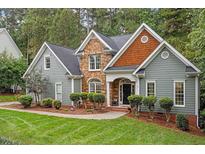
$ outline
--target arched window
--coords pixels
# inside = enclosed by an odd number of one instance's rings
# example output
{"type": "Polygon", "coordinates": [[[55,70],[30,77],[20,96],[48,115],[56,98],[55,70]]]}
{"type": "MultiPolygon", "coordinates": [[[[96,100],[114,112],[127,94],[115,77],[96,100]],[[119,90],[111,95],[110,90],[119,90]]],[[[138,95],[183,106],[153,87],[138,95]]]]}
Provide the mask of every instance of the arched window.
{"type": "Polygon", "coordinates": [[[89,80],[89,92],[101,93],[101,81],[97,79],[93,79],[89,80]]]}

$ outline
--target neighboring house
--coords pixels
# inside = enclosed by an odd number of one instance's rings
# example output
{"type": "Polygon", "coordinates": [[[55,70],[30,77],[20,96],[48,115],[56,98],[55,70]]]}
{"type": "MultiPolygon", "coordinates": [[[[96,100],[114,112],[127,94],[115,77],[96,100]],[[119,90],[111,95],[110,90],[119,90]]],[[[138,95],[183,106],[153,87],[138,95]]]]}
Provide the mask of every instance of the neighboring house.
{"type": "MultiPolygon", "coordinates": [[[[6,53],[6,55],[13,57],[11,58],[15,58],[20,59],[18,58],[22,57],[22,53],[21,52],[12,38],[8,32],[5,28],[0,28],[0,54],[6,53]]],[[[15,89],[18,91],[22,90],[20,89],[22,88],[18,86],[17,89],[12,85],[10,89],[6,89],[0,90],[6,92],[11,91],[15,92],[14,88],[15,89]]]]}
{"type": "MultiPolygon", "coordinates": [[[[51,86],[47,95],[44,96],[48,97],[59,98],[65,103],[71,103],[68,97],[71,92],[85,91],[86,92],[100,92],[106,95],[107,100],[106,101],[107,106],[111,106],[117,103],[118,106],[126,106],[129,104],[127,98],[129,95],[134,94],[146,96],[155,95],[158,99],[161,97],[171,97],[174,101],[174,105],[172,113],[184,113],[190,115],[190,120],[196,123],[198,115],[199,103],[199,81],[198,77],[200,70],[189,61],[148,26],[146,24],[142,24],[133,34],[116,36],[111,37],[105,36],[92,30],[85,39],[78,49],[74,52],[73,50],[44,43],[34,60],[24,75],[24,77],[35,68],[41,69],[44,74],[47,75],[51,82],[51,86]]],[[[156,112],[163,112],[158,103],[156,105],[156,112]]],[[[141,107],[143,111],[147,109],[141,107]]]]}
{"type": "Polygon", "coordinates": [[[5,28],[0,28],[0,54],[6,52],[6,54],[15,58],[20,58],[22,55],[21,51],[19,49],[14,41],[8,32],[5,28]]]}

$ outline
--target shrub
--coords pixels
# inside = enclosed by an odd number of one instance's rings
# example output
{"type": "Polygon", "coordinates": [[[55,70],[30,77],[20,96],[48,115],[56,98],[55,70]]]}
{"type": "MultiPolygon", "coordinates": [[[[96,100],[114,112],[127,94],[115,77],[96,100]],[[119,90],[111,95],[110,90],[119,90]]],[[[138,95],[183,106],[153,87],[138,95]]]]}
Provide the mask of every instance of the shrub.
{"type": "Polygon", "coordinates": [[[99,93],[95,93],[94,92],[93,97],[94,102],[98,103],[99,108],[101,105],[102,107],[102,105],[105,101],[105,96],[103,94],[99,93]]]}
{"type": "Polygon", "coordinates": [[[51,98],[46,98],[42,100],[42,106],[48,108],[52,107],[52,105],[53,99],[51,98]]]}
{"type": "Polygon", "coordinates": [[[80,95],[80,97],[84,106],[84,108],[87,108],[86,103],[86,101],[88,97],[88,93],[84,92],[81,92],[80,95]]]}
{"type": "Polygon", "coordinates": [[[165,109],[165,111],[166,121],[169,122],[170,118],[170,113],[173,106],[173,100],[171,98],[167,97],[162,97],[159,101],[160,107],[164,109],[165,109]]]}
{"type": "Polygon", "coordinates": [[[94,102],[93,95],[96,94],[92,92],[87,94],[89,95],[87,96],[89,100],[89,101],[93,103],[94,102]]]}
{"type": "Polygon", "coordinates": [[[0,145],[16,145],[20,143],[15,142],[3,137],[0,137],[0,145]]]}
{"type": "Polygon", "coordinates": [[[182,114],[177,114],[176,120],[176,124],[178,128],[184,131],[186,131],[190,128],[189,127],[188,121],[186,115],[182,114]]]}
{"type": "Polygon", "coordinates": [[[18,100],[24,107],[25,108],[30,107],[33,99],[32,96],[28,95],[23,95],[19,97],[18,100]]]}
{"type": "Polygon", "coordinates": [[[80,97],[83,101],[87,100],[88,96],[88,93],[84,92],[82,92],[81,94],[80,92],[80,97]]]}
{"type": "Polygon", "coordinates": [[[205,117],[205,109],[203,109],[200,113],[200,114],[204,119],[205,117]]]}
{"type": "Polygon", "coordinates": [[[61,101],[57,100],[54,100],[53,103],[54,106],[57,110],[61,108],[61,103],[62,105],[61,101]]]}
{"type": "Polygon", "coordinates": [[[72,93],[70,94],[70,98],[74,103],[74,105],[75,107],[79,107],[80,95],[81,97],[80,93],[72,93]]]}
{"type": "Polygon", "coordinates": [[[145,107],[146,106],[148,108],[151,120],[152,119],[154,119],[154,115],[153,115],[155,103],[157,102],[157,98],[154,96],[146,96],[148,97],[144,97],[142,101],[145,107]]]}
{"type": "Polygon", "coordinates": [[[128,96],[128,100],[130,104],[133,115],[134,113],[138,118],[139,114],[139,108],[142,103],[143,96],[137,95],[130,95],[132,96],[128,96]]]}

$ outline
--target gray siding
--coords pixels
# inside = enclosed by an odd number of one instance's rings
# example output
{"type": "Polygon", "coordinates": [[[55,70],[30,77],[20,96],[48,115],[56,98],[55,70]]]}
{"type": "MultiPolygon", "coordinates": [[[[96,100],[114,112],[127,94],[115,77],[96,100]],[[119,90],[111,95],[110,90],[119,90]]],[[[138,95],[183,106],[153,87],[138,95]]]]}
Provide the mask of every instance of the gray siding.
{"type": "MultiPolygon", "coordinates": [[[[34,67],[34,69],[42,71],[42,75],[48,78],[49,79],[49,83],[47,87],[47,90],[44,94],[43,92],[42,98],[50,97],[55,98],[55,83],[58,82],[62,82],[62,99],[63,104],[71,104],[71,102],[69,98],[69,94],[71,93],[71,79],[68,79],[65,74],[67,73],[66,71],[56,58],[48,48],[46,48],[46,49],[37,63],[34,67]],[[49,54],[51,58],[51,68],[48,70],[44,70],[44,55],[48,55],[49,54]]],[[[76,82],[76,86],[78,86],[77,83],[79,81],[74,81],[76,82]]]]}
{"type": "Polygon", "coordinates": [[[74,92],[81,92],[81,80],[79,79],[75,79],[74,82],[74,92]]]}
{"type": "MultiPolygon", "coordinates": [[[[185,80],[185,107],[173,107],[172,112],[175,113],[195,114],[195,79],[193,78],[187,78],[186,75],[185,71],[186,67],[181,61],[170,52],[169,53],[169,58],[165,60],[161,58],[161,52],[166,49],[163,49],[147,67],[145,70],[145,77],[144,79],[140,79],[140,92],[141,96],[146,94],[145,89],[146,91],[146,80],[155,80],[156,82],[156,93],[158,100],[160,97],[164,97],[166,96],[172,98],[174,97],[174,80],[185,80]]],[[[158,103],[157,102],[155,109],[158,112],[163,112],[158,103]]],[[[142,111],[146,108],[142,107],[142,111]]]]}

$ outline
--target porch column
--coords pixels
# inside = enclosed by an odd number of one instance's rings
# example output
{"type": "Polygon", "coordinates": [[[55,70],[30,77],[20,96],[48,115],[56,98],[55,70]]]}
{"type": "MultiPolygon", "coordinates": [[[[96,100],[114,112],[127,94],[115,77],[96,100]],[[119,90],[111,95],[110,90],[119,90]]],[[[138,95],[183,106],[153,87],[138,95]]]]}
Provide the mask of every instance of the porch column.
{"type": "Polygon", "coordinates": [[[110,82],[106,82],[106,95],[107,99],[106,97],[107,101],[107,105],[109,108],[110,104],[110,82]]]}
{"type": "Polygon", "coordinates": [[[140,87],[139,82],[139,78],[137,78],[135,82],[135,94],[138,95],[140,94],[140,87]]]}
{"type": "MultiPolygon", "coordinates": [[[[72,77],[71,82],[71,93],[74,93],[74,79],[72,77]]],[[[73,107],[74,103],[72,100],[72,105],[73,107]]]]}

